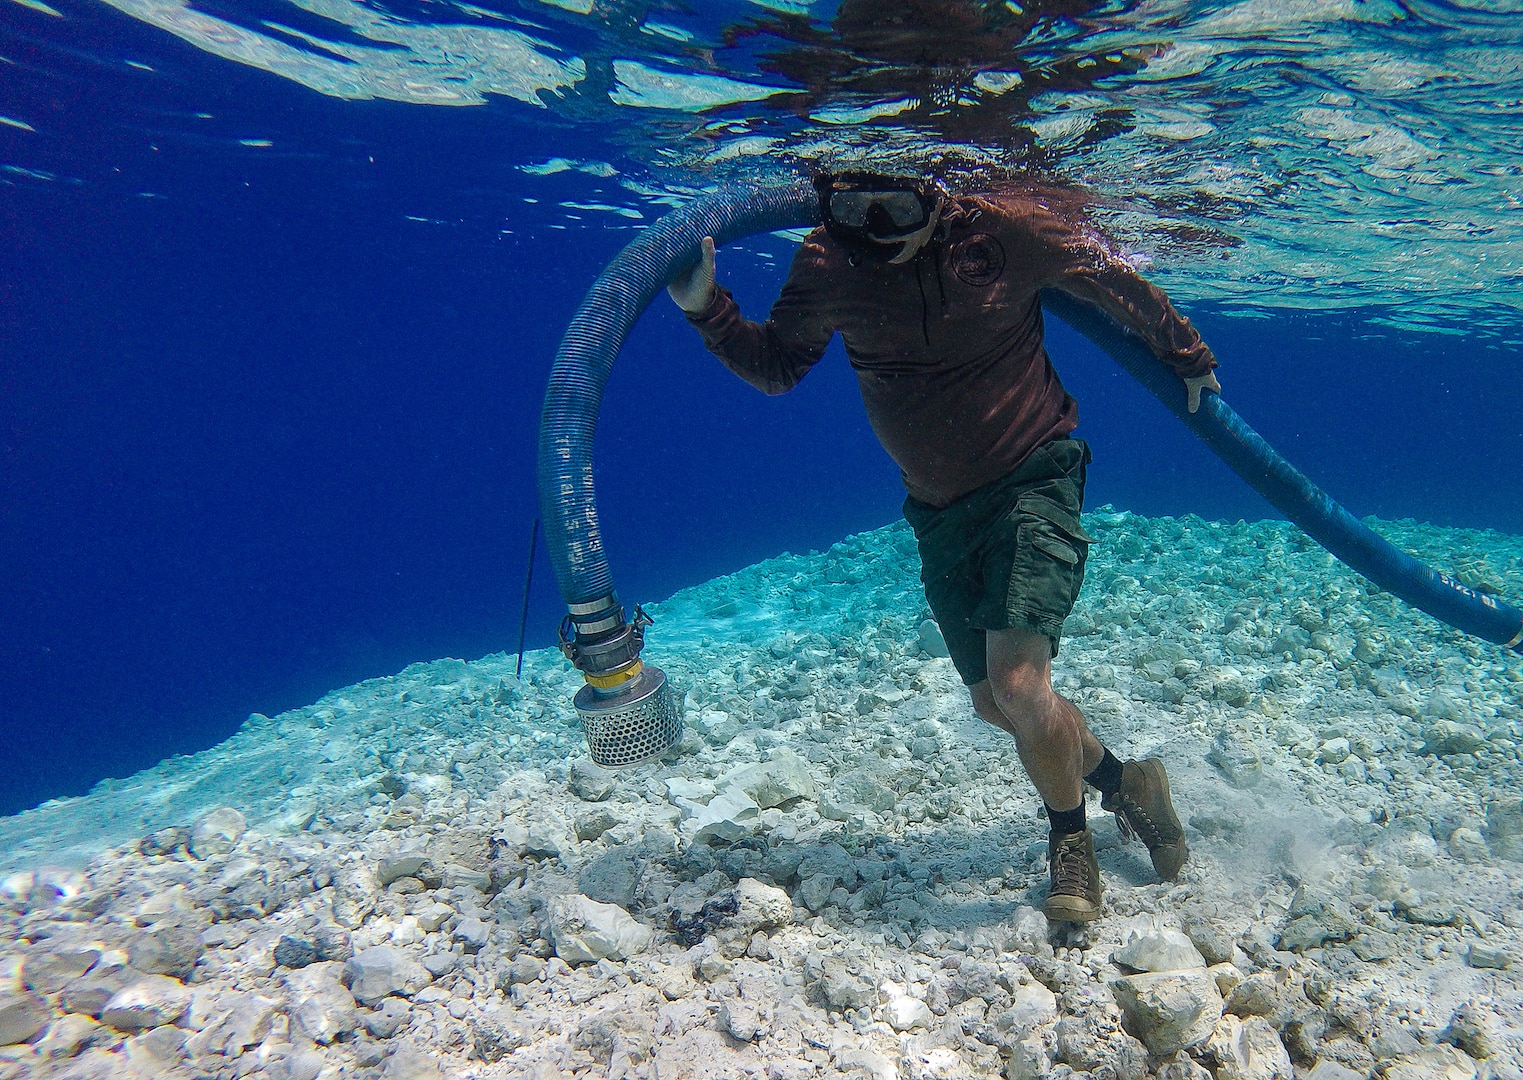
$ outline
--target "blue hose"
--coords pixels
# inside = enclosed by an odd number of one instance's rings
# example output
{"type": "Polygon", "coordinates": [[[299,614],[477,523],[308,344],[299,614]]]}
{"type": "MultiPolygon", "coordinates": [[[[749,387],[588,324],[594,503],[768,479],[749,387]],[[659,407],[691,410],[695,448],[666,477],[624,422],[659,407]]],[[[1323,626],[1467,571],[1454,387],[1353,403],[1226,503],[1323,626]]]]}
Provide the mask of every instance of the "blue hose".
{"type": "MultiPolygon", "coordinates": [[[[784,184],[738,185],[721,189],[666,215],[626,247],[595,281],[572,320],[557,353],[543,407],[539,449],[539,488],[547,544],[563,599],[572,608],[613,600],[613,585],[599,530],[593,487],[593,436],[601,398],[614,360],[635,321],[670,279],[697,261],[704,235],[721,244],[755,233],[812,225],[818,221],[817,197],[807,181],[784,184]]],[[[1100,312],[1058,291],[1044,291],[1043,307],[1090,339],[1136,378],[1191,429],[1248,484],[1333,555],[1383,589],[1456,628],[1523,653],[1523,611],[1434,570],[1372,532],[1290,465],[1217,395],[1205,395],[1197,414],[1187,413],[1183,383],[1146,345],[1100,312]]]]}
{"type": "Polygon", "coordinates": [[[1333,555],[1378,586],[1461,631],[1523,651],[1523,611],[1434,570],[1373,532],[1281,457],[1272,447],[1217,395],[1203,395],[1199,411],[1189,414],[1183,382],[1139,339],[1096,310],[1056,290],[1043,291],[1042,306],[1088,338],[1136,378],[1248,484],[1333,555]]]}
{"type": "Polygon", "coordinates": [[[593,283],[568,327],[554,363],[542,411],[537,475],[548,549],[561,593],[568,606],[594,603],[613,594],[612,580],[604,553],[594,498],[592,458],[594,433],[600,403],[614,360],[634,323],[670,279],[697,261],[702,237],[712,236],[718,245],[755,233],[811,225],[817,218],[816,197],[810,184],[744,185],[725,188],[667,214],[628,245],[593,283]]]}

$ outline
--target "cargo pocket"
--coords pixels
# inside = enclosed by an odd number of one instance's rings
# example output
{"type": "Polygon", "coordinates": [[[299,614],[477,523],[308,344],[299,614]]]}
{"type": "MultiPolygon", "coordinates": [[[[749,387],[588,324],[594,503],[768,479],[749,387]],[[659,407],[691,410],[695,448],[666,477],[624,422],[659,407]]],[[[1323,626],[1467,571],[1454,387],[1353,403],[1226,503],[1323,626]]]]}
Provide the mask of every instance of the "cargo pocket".
{"type": "Polygon", "coordinates": [[[1044,523],[1055,527],[1051,530],[1039,529],[1036,535],[1040,537],[1055,537],[1054,543],[1067,549],[1072,558],[1060,555],[1054,556],[1070,563],[1077,563],[1089,544],[1096,542],[1082,527],[1078,515],[1048,495],[1033,491],[1021,494],[1016,505],[1023,516],[1038,518],[1044,523]],[[1082,544],[1085,548],[1075,551],[1071,544],[1082,544]]]}
{"type": "Polygon", "coordinates": [[[1040,530],[1035,530],[1031,537],[1032,546],[1059,561],[1072,566],[1077,565],[1079,561],[1079,555],[1070,544],[1048,535],[1040,530]]]}
{"type": "Polygon", "coordinates": [[[1048,627],[1060,626],[1076,601],[1082,585],[1088,546],[1095,541],[1083,528],[1076,513],[1054,498],[1039,491],[1022,493],[1017,502],[1017,515],[1019,520],[1017,564],[1021,570],[1011,576],[1008,602],[1012,613],[1023,612],[1048,627]]]}

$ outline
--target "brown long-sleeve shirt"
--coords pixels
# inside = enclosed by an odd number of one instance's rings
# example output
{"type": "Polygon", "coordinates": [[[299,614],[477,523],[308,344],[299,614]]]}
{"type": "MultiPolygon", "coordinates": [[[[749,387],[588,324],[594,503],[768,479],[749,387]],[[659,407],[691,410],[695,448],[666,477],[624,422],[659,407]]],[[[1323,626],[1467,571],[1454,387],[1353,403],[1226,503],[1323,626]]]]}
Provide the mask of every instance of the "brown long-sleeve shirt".
{"type": "Polygon", "coordinates": [[[939,508],[1013,470],[1037,447],[1077,427],[1077,405],[1063,388],[1044,348],[1039,289],[1052,286],[1097,306],[1137,334],[1184,379],[1204,374],[1216,365],[1210,349],[1161,291],[1147,282],[1071,215],[1051,211],[1040,196],[968,196],[950,200],[943,216],[946,238],[900,266],[864,258],[853,265],[848,252],[821,228],[810,234],[798,250],[785,285],[765,324],[746,320],[728,291],[718,287],[708,309],[691,318],[709,348],[737,375],[771,395],[793,388],[821,357],[834,333],[840,332],[874,431],[902,473],[907,490],[916,498],[939,508]]]}

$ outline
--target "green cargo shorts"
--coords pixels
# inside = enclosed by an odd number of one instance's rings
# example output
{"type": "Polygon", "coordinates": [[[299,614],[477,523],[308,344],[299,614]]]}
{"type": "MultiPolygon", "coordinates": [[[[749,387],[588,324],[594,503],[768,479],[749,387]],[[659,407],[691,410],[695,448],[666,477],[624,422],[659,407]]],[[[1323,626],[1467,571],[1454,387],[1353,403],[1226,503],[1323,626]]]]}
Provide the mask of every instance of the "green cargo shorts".
{"type": "Polygon", "coordinates": [[[1092,460],[1087,443],[1066,437],[1039,446],[1016,470],[940,509],[909,496],[902,509],[917,538],[926,597],[963,682],[970,686],[987,679],[986,634],[993,629],[1028,628],[1048,637],[1056,657],[1064,622],[1079,595],[1089,546],[1093,541],[1080,524],[1086,465],[1092,460]]]}

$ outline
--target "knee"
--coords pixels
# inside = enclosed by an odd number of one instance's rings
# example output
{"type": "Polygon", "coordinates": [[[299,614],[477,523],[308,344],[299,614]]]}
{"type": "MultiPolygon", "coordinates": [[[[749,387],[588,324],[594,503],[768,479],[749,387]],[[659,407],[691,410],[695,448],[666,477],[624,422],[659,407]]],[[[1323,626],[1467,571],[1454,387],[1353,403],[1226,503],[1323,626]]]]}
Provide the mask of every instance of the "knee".
{"type": "Polygon", "coordinates": [[[1049,722],[1054,711],[1050,672],[1051,644],[1048,638],[1033,629],[1011,629],[989,633],[988,645],[989,683],[995,703],[1016,725],[1033,734],[1039,734],[1043,725],[1049,722]]]}
{"type": "Polygon", "coordinates": [[[997,702],[989,680],[985,680],[969,687],[975,714],[987,723],[1009,732],[1011,728],[1010,722],[997,702]]]}
{"type": "Polygon", "coordinates": [[[1016,666],[991,679],[993,701],[1008,718],[1024,727],[1038,725],[1049,712],[1049,705],[1053,692],[1045,672],[1026,666],[1016,666]]]}

